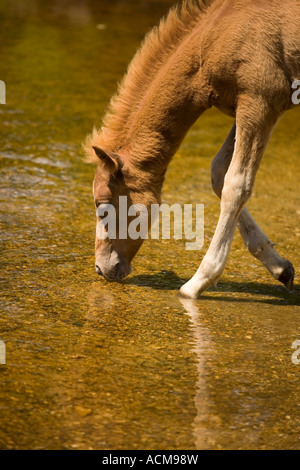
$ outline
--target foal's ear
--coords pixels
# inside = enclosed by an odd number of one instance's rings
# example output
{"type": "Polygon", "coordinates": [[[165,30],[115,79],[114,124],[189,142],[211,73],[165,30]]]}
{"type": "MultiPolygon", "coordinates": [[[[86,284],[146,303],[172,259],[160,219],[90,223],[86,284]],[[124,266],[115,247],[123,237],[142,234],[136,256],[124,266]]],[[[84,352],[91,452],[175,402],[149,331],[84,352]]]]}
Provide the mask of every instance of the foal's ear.
{"type": "Polygon", "coordinates": [[[96,154],[100,160],[104,163],[108,170],[112,172],[112,173],[116,173],[118,171],[119,167],[119,165],[117,161],[114,157],[114,156],[109,155],[103,150],[98,147],[94,146],[93,147],[93,148],[96,154]]]}

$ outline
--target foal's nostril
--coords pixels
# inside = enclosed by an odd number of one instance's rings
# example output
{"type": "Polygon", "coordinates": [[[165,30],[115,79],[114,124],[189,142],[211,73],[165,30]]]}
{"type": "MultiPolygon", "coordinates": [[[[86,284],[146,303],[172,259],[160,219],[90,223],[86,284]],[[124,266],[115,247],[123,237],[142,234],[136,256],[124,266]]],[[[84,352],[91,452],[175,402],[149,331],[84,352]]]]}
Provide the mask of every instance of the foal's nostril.
{"type": "Polygon", "coordinates": [[[101,270],[99,266],[97,265],[95,265],[96,273],[102,276],[103,275],[101,270]]]}

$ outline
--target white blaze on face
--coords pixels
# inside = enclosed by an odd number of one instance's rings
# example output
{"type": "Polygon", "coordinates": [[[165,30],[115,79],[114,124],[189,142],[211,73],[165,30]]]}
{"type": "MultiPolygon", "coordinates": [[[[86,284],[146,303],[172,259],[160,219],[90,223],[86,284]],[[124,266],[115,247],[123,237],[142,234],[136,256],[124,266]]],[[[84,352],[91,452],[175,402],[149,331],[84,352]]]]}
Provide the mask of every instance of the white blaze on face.
{"type": "Polygon", "coordinates": [[[117,252],[115,251],[110,252],[109,248],[108,250],[104,249],[105,250],[101,253],[101,257],[102,258],[96,259],[96,265],[99,266],[101,270],[104,275],[106,274],[118,264],[120,263],[120,258],[117,252]]]}

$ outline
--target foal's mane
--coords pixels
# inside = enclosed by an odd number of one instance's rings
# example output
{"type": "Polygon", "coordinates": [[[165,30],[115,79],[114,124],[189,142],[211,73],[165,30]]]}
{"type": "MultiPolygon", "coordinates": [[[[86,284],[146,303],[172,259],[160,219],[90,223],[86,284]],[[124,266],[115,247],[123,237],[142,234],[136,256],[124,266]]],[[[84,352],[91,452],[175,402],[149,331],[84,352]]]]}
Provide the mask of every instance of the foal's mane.
{"type": "Polygon", "coordinates": [[[140,48],[129,65],[127,73],[119,85],[117,93],[111,100],[103,120],[103,127],[99,130],[95,129],[85,142],[84,147],[86,158],[89,163],[99,163],[99,159],[93,150],[93,146],[99,147],[108,152],[116,152],[126,140],[126,136],[134,115],[139,109],[143,98],[157,74],[189,33],[199,21],[199,17],[203,14],[214,0],[183,0],[177,5],[172,7],[166,17],[161,20],[159,25],[153,28],[146,36],[140,48]]]}

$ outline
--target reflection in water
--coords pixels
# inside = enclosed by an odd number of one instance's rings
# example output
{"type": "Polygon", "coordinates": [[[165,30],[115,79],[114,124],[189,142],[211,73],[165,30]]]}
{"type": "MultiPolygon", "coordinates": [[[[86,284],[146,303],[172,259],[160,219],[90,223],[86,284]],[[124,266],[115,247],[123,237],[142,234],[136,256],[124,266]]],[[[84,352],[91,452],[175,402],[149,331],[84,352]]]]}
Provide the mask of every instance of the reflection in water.
{"type": "Polygon", "coordinates": [[[197,413],[194,423],[194,435],[197,449],[281,449],[288,448],[299,449],[300,412],[298,399],[299,389],[299,373],[292,363],[291,356],[291,339],[296,333],[297,317],[291,314],[291,310],[284,311],[284,306],[277,305],[260,307],[259,311],[244,299],[242,310],[232,303],[221,301],[222,307],[217,306],[217,299],[211,301],[209,306],[204,302],[181,299],[181,302],[190,318],[194,348],[197,355],[198,378],[195,402],[197,413]],[[289,326],[286,325],[286,315],[289,311],[289,326]]]}
{"type": "MultiPolygon", "coordinates": [[[[77,346],[79,356],[97,358],[94,367],[93,380],[99,381],[96,413],[99,420],[98,427],[100,435],[106,436],[107,449],[114,445],[120,448],[178,448],[182,446],[189,449],[193,447],[191,425],[194,416],[193,397],[196,374],[189,345],[187,323],[183,323],[177,298],[168,292],[162,294],[159,300],[153,297],[151,290],[141,297],[138,288],[130,288],[131,296],[124,296],[128,288],[118,289],[97,289],[98,283],[94,283],[88,294],[89,307],[87,313],[83,334],[77,346]],[[176,344],[171,344],[175,334],[177,338],[176,344]],[[106,432],[110,429],[109,438],[106,432]],[[123,295],[120,303],[121,291],[123,295]]],[[[85,381],[91,381],[91,363],[86,358],[90,368],[83,371],[85,381]]]]}
{"type": "Polygon", "coordinates": [[[197,391],[195,397],[195,405],[197,412],[194,422],[194,429],[195,445],[197,450],[207,449],[209,442],[207,436],[207,427],[209,411],[209,399],[207,387],[207,373],[206,369],[205,356],[207,352],[213,353],[214,348],[211,343],[209,332],[208,328],[201,325],[199,303],[193,300],[179,297],[179,299],[190,319],[193,338],[193,349],[197,356],[197,368],[198,372],[197,391]]]}

